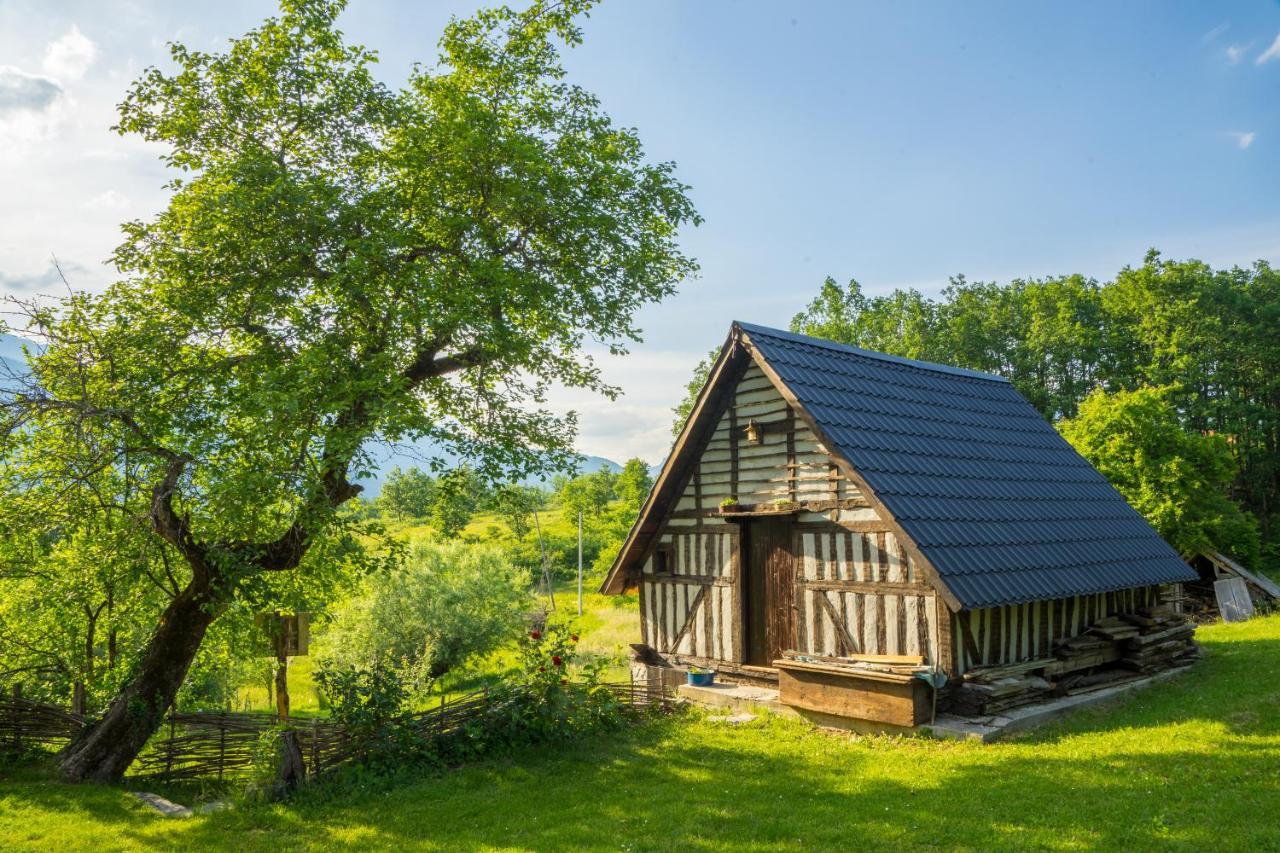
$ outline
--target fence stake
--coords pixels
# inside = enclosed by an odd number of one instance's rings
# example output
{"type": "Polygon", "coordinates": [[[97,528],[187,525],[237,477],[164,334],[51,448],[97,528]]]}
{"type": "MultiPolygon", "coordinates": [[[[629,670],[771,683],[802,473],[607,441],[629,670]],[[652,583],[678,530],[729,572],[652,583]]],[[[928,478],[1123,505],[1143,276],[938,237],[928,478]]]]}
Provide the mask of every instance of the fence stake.
{"type": "Polygon", "coordinates": [[[226,749],[226,737],[227,733],[226,722],[226,717],[225,712],[219,715],[219,753],[218,776],[219,781],[223,781],[226,749]]]}
{"type": "Polygon", "coordinates": [[[166,769],[165,773],[166,777],[171,776],[174,756],[175,752],[175,722],[172,707],[169,716],[169,736],[166,751],[166,769]]]}
{"type": "Polygon", "coordinates": [[[20,705],[22,697],[22,688],[21,683],[14,683],[12,690],[14,709],[14,722],[13,745],[15,752],[20,752],[21,748],[21,727],[18,723],[18,715],[20,711],[20,705]]]}

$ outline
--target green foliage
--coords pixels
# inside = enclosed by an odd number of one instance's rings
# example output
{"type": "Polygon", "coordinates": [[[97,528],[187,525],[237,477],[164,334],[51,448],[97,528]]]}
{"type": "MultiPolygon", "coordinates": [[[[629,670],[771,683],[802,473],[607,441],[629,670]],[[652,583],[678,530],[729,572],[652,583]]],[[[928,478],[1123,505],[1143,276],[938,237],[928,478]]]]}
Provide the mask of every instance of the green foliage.
{"type": "Polygon", "coordinates": [[[578,647],[579,637],[573,625],[561,624],[530,631],[519,641],[519,698],[503,714],[504,729],[495,733],[517,742],[563,740],[604,728],[616,727],[624,721],[623,708],[613,693],[599,686],[599,674],[607,662],[602,658],[581,652],[578,647]]]}
{"type": "Polygon", "coordinates": [[[436,490],[435,479],[417,468],[405,470],[396,467],[389,473],[378,497],[378,504],[391,515],[398,518],[424,518],[430,512],[436,490]]]}
{"type": "Polygon", "coordinates": [[[565,519],[576,523],[579,512],[586,518],[594,519],[600,517],[616,495],[615,491],[617,476],[606,467],[602,466],[598,471],[569,478],[558,478],[555,484],[557,498],[565,519]]]}
{"type": "Polygon", "coordinates": [[[495,491],[493,502],[494,509],[502,518],[517,542],[523,541],[533,526],[533,514],[541,510],[546,500],[546,495],[541,488],[516,484],[504,484],[495,491]]]}
{"type": "Polygon", "coordinates": [[[423,693],[441,676],[470,657],[483,654],[511,639],[528,609],[527,575],[493,546],[449,544],[419,544],[400,567],[368,577],[361,594],[335,611],[330,624],[318,640],[323,668],[330,671],[389,672],[412,693],[423,693]]]}
{"type": "MultiPolygon", "coordinates": [[[[449,22],[439,42],[439,62],[414,65],[403,88],[391,89],[373,76],[374,52],[346,43],[334,23],[344,5],[336,0],[285,0],[280,14],[213,53],[174,43],[168,68],[146,69],[121,102],[117,129],[159,147],[171,171],[166,208],[151,220],[128,222],[112,260],[121,278],[101,294],[75,294],[60,302],[15,302],[12,312],[47,348],[32,360],[32,381],[6,399],[0,421],[0,475],[5,535],[32,542],[57,537],[68,493],[81,492],[73,508],[114,503],[140,541],[133,578],[150,573],[201,606],[181,610],[200,636],[205,618],[336,584],[334,575],[374,566],[358,547],[376,534],[366,513],[346,512],[374,441],[430,440],[489,479],[569,468],[576,420],[542,405],[550,384],[616,395],[581,346],[589,338],[620,354],[638,337],[636,310],[666,296],[697,267],[679,248],[678,229],[699,220],[671,163],[648,163],[636,131],[614,126],[593,95],[566,81],[559,50],[582,40],[576,21],[592,4],[583,0],[487,10],[449,22]],[[104,471],[130,488],[97,488],[104,471]],[[158,553],[172,570],[166,578],[149,562],[158,553]]],[[[191,652],[171,642],[141,684],[147,708],[168,705],[191,652]]],[[[434,522],[448,536],[469,518],[468,492],[451,481],[434,522]]],[[[54,568],[69,582],[74,570],[64,560],[54,568]]],[[[143,621],[161,624],[154,607],[143,621]]]]}
{"type": "Polygon", "coordinates": [[[1109,394],[1099,389],[1083,399],[1076,417],[1058,424],[1062,435],[1103,474],[1166,540],[1185,555],[1218,548],[1251,563],[1259,555],[1256,522],[1225,496],[1235,470],[1227,441],[1221,437],[1186,432],[1170,399],[1172,389],[1143,388],[1133,391],[1120,391],[1109,394]]]}
{"type": "Polygon", "coordinates": [[[614,492],[624,507],[638,513],[653,486],[653,479],[649,472],[649,465],[639,458],[628,459],[616,477],[614,485],[614,492]]]}
{"type": "Polygon", "coordinates": [[[429,507],[428,519],[435,531],[445,540],[455,538],[471,519],[484,495],[485,485],[472,469],[464,466],[446,473],[438,479],[429,507]]]}
{"type": "Polygon", "coordinates": [[[353,665],[319,669],[316,675],[317,684],[329,707],[331,721],[340,725],[353,742],[356,756],[356,773],[392,774],[405,767],[435,759],[429,743],[412,724],[412,718],[407,715],[409,691],[396,670],[390,667],[353,665]]]}

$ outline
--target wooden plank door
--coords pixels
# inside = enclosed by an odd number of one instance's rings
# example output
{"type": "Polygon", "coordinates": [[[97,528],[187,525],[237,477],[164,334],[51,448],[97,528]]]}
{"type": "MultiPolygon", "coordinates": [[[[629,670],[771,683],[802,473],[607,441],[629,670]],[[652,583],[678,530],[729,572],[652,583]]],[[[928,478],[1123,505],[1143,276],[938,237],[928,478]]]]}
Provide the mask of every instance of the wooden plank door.
{"type": "Polygon", "coordinates": [[[746,577],[743,590],[746,663],[761,666],[771,666],[784,650],[795,646],[794,558],[792,551],[792,527],[789,519],[753,519],[743,524],[746,577]]]}

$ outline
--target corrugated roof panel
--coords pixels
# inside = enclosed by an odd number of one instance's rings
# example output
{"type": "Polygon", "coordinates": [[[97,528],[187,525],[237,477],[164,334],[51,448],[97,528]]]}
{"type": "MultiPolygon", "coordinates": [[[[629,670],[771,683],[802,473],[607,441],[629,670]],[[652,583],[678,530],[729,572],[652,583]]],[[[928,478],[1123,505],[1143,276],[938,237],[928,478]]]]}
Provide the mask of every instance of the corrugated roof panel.
{"type": "Polygon", "coordinates": [[[908,360],[740,322],[753,345],[801,403],[835,449],[850,461],[921,549],[962,605],[973,608],[1193,579],[1194,573],[1123,499],[1005,379],[962,369],[908,360]]]}

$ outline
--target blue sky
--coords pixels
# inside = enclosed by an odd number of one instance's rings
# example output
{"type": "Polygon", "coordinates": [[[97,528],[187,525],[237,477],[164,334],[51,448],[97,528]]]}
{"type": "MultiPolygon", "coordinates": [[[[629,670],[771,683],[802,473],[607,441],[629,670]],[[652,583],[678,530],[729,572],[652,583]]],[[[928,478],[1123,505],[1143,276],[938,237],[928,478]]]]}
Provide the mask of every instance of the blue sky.
{"type": "MultiPolygon", "coordinates": [[[[673,299],[643,311],[646,342],[605,369],[628,393],[620,403],[604,407],[573,393],[558,394],[556,404],[583,409],[582,450],[615,458],[638,454],[656,461],[668,447],[669,413],[694,361],[722,338],[731,318],[784,326],[827,275],[858,278],[873,293],[904,285],[935,293],[952,274],[999,280],[1079,271],[1106,278],[1154,245],[1173,257],[1198,257],[1221,266],[1280,256],[1280,3],[772,3],[719,0],[608,0],[585,21],[586,44],[566,56],[571,78],[596,92],[617,122],[638,127],[652,157],[675,160],[707,222],[683,237],[703,272],[673,299]]],[[[116,222],[156,210],[164,201],[155,150],[108,133],[113,105],[143,66],[165,60],[163,42],[177,38],[207,49],[244,30],[273,10],[269,2],[172,3],[0,1],[0,291],[53,291],[48,258],[56,254],[76,286],[100,288],[111,276],[101,263],[117,239],[116,222]]],[[[350,37],[380,50],[382,77],[395,84],[414,60],[432,60],[436,35],[450,13],[467,13],[475,3],[353,0],[341,23],[350,37]]]]}

